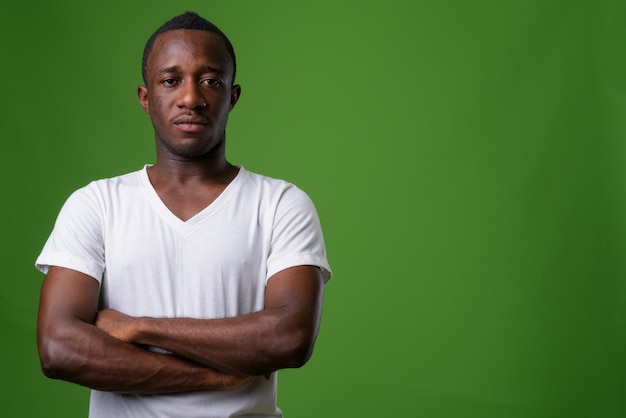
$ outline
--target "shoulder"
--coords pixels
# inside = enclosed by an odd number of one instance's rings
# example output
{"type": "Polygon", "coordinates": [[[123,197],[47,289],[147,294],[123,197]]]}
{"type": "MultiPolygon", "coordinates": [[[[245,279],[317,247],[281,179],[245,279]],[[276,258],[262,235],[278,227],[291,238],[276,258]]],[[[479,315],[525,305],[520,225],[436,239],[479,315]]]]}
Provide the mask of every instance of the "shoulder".
{"type": "Polygon", "coordinates": [[[295,201],[310,202],[308,194],[294,184],[285,180],[271,177],[264,175],[248,171],[241,167],[243,178],[243,186],[249,192],[254,191],[265,199],[269,199],[277,202],[282,201],[295,201]]]}
{"type": "Polygon", "coordinates": [[[145,169],[129,173],[112,177],[95,180],[86,185],[83,189],[92,190],[107,190],[116,189],[122,187],[139,187],[142,182],[142,178],[145,174],[145,169]]]}
{"type": "Polygon", "coordinates": [[[240,173],[243,178],[244,184],[255,187],[260,187],[272,189],[284,189],[282,188],[293,186],[292,184],[284,180],[275,178],[249,171],[242,166],[240,166],[240,173]]]}
{"type": "Polygon", "coordinates": [[[244,172],[244,188],[243,193],[249,200],[251,197],[261,210],[272,217],[272,221],[276,224],[287,222],[292,222],[304,224],[311,222],[318,223],[318,217],[315,205],[307,193],[293,183],[280,179],[270,177],[250,172],[244,172]]]}
{"type": "Polygon", "coordinates": [[[108,178],[94,180],[74,191],[67,200],[64,206],[69,207],[73,207],[78,206],[83,207],[87,206],[96,207],[106,206],[108,201],[110,201],[130,190],[141,187],[141,176],[142,170],[108,178]]]}

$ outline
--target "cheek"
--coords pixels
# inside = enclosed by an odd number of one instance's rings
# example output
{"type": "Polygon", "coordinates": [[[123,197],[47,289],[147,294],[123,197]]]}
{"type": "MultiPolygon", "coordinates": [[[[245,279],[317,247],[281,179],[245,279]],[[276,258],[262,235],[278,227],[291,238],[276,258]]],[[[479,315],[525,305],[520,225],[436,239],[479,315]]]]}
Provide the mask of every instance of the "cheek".
{"type": "Polygon", "coordinates": [[[164,98],[161,96],[157,96],[153,98],[150,104],[150,109],[149,113],[152,121],[153,126],[157,127],[164,124],[165,116],[163,113],[164,103],[164,98]]]}

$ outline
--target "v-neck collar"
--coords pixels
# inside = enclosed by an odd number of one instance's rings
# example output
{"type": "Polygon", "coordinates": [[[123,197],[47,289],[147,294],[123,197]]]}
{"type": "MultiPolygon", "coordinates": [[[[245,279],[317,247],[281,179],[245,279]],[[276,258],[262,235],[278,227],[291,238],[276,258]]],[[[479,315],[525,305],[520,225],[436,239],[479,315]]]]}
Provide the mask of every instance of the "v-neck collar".
{"type": "Polygon", "coordinates": [[[180,233],[185,234],[191,231],[206,219],[210,217],[224,206],[233,194],[240,188],[247,171],[241,166],[236,166],[240,169],[237,174],[216,199],[203,209],[187,220],[185,222],[177,216],[167,207],[158,194],[150,181],[147,170],[150,165],[146,164],[143,169],[139,172],[141,181],[142,187],[152,207],[164,221],[168,223],[172,228],[180,233]]]}

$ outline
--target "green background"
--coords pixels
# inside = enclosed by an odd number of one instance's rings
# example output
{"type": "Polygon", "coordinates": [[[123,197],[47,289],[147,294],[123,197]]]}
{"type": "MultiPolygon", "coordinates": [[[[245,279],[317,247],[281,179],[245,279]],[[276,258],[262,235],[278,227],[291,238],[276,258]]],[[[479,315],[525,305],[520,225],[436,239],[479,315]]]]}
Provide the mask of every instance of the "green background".
{"type": "Polygon", "coordinates": [[[626,82],[626,3],[621,0],[531,0],[329,1],[45,2],[5,0],[0,7],[2,106],[0,114],[3,284],[0,288],[0,319],[2,328],[0,417],[86,417],[88,390],[71,384],[47,379],[40,373],[35,344],[35,322],[41,274],[32,266],[68,193],[94,179],[126,173],[154,160],[152,127],[135,99],[143,43],[164,20],[192,9],[218,24],[230,37],[237,52],[243,95],[231,117],[228,132],[228,159],[253,171],[290,180],[308,192],[318,206],[335,278],[328,284],[322,328],[313,358],[303,369],[281,372],[278,402],[288,417],[556,418],[554,417],[626,417],[626,82]]]}

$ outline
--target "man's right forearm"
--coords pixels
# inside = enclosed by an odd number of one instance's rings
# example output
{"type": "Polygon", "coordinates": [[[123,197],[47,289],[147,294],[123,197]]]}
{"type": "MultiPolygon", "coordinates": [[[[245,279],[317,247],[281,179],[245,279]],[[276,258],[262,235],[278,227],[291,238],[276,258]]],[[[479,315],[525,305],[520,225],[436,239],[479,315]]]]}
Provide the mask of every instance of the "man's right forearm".
{"type": "Polygon", "coordinates": [[[233,389],[246,382],[248,378],[232,376],[204,366],[170,355],[154,353],[136,346],[115,340],[90,324],[75,319],[72,324],[58,325],[40,337],[40,355],[43,373],[48,377],[72,382],[98,390],[137,394],[148,394],[169,393],[199,390],[222,390],[233,389]]]}
{"type": "Polygon", "coordinates": [[[208,367],[173,356],[154,353],[134,345],[117,340],[95,326],[99,295],[99,283],[91,277],[74,270],[52,266],[48,272],[42,286],[37,329],[37,339],[42,370],[48,377],[65,380],[95,389],[125,393],[145,394],[169,393],[200,390],[222,390],[236,388],[251,378],[232,376],[208,367]]]}

